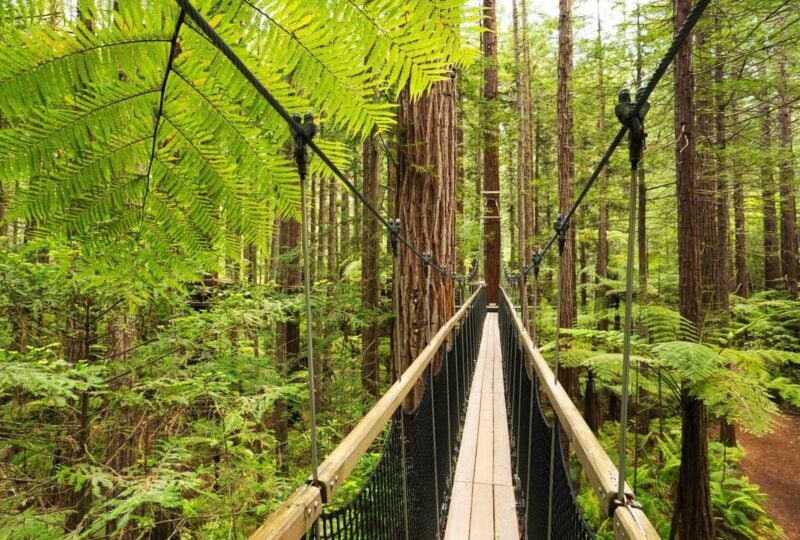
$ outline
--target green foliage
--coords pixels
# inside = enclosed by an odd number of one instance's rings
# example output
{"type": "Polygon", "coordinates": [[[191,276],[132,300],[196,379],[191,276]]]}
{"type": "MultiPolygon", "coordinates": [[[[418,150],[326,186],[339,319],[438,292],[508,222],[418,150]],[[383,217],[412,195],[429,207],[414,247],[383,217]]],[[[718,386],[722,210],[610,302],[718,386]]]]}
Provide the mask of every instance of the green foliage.
{"type": "MultiPolygon", "coordinates": [[[[781,530],[767,515],[763,507],[765,496],[742,473],[739,465],[744,453],[739,449],[725,448],[720,442],[710,441],[709,448],[710,487],[716,532],[720,538],[783,538],[781,530]]],[[[667,419],[663,438],[652,432],[640,435],[638,449],[639,461],[637,467],[628,469],[627,481],[630,486],[636,485],[637,498],[644,511],[663,539],[669,537],[671,518],[671,490],[677,480],[680,463],[680,427],[677,419],[667,419]]],[[[598,501],[590,486],[583,486],[578,498],[584,511],[584,515],[600,538],[613,538],[612,523],[598,511],[598,501]]],[[[616,447],[619,435],[619,425],[613,422],[605,422],[599,436],[600,441],[612,457],[616,457],[616,447]]],[[[628,447],[633,451],[633,438],[628,447]]]]}
{"type": "MultiPolygon", "coordinates": [[[[176,249],[210,267],[210,252],[239,253],[242,244],[268,245],[274,217],[296,215],[300,188],[286,148],[289,127],[237,71],[189,21],[182,20],[177,3],[145,4],[136,0],[116,1],[112,10],[84,3],[80,20],[58,16],[46,22],[31,15],[50,8],[29,3],[12,4],[6,17],[0,18],[3,39],[0,43],[0,113],[9,127],[0,131],[0,177],[20,180],[8,218],[36,224],[39,236],[77,238],[88,256],[133,235],[138,242],[126,247],[133,253],[143,244],[166,254],[176,249]]],[[[385,132],[393,123],[393,106],[375,99],[376,93],[408,89],[416,98],[453,68],[474,58],[474,49],[462,46],[460,25],[476,25],[477,13],[458,1],[444,6],[429,1],[361,3],[347,1],[302,3],[208,0],[197,8],[282,104],[291,111],[311,109],[331,128],[362,139],[374,128],[385,132]],[[329,32],[331,20],[346,31],[329,32]]],[[[321,140],[319,144],[341,165],[347,154],[338,142],[321,140]]],[[[318,162],[313,172],[329,174],[318,162]]]]}

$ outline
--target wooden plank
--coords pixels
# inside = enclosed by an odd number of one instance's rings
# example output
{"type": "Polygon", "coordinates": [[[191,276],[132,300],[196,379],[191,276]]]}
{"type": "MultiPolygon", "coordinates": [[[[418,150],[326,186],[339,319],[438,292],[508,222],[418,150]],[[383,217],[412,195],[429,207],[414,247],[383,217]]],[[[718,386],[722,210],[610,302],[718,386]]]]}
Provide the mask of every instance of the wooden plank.
{"type": "Polygon", "coordinates": [[[494,538],[501,540],[518,540],[520,537],[519,532],[514,489],[511,485],[494,485],[494,538]]]}
{"type": "Polygon", "coordinates": [[[484,393],[490,393],[493,391],[494,379],[494,357],[498,349],[497,332],[493,331],[497,326],[497,315],[490,313],[486,315],[484,329],[486,331],[485,338],[487,344],[484,353],[483,383],[481,390],[484,393]]]}
{"type": "Polygon", "coordinates": [[[472,392],[469,397],[467,412],[462,434],[461,445],[459,451],[455,475],[455,481],[469,482],[473,482],[478,438],[477,433],[479,423],[480,405],[480,393],[476,392],[472,392]]]}
{"type": "Polygon", "coordinates": [[[492,484],[493,480],[494,446],[494,431],[493,422],[494,418],[493,395],[490,391],[481,393],[481,405],[477,447],[475,463],[475,468],[474,481],[477,483],[492,484]]]}
{"type": "Polygon", "coordinates": [[[470,397],[474,391],[480,392],[483,385],[483,380],[486,358],[487,339],[485,338],[489,321],[484,320],[484,324],[482,338],[479,346],[478,357],[471,385],[470,397]]]}
{"type": "Polygon", "coordinates": [[[494,411],[494,432],[493,441],[494,447],[493,452],[494,456],[493,469],[493,484],[498,485],[513,486],[512,479],[509,436],[504,395],[501,393],[493,393],[494,411]]]}
{"type": "MultiPolygon", "coordinates": [[[[502,353],[498,344],[496,348],[493,362],[494,366],[494,381],[493,392],[503,394],[504,396],[504,386],[502,362],[502,353]]],[[[499,345],[499,334],[496,339],[499,345]]]]}
{"type": "Polygon", "coordinates": [[[617,540],[643,539],[652,540],[660,538],[659,533],[650,522],[642,510],[630,507],[620,507],[615,511],[614,518],[614,533],[617,540]]]}
{"type": "Polygon", "coordinates": [[[313,523],[320,515],[322,511],[322,503],[320,490],[316,486],[304,485],[293,493],[287,501],[275,512],[250,536],[250,540],[292,540],[303,538],[313,523]]]}
{"type": "Polygon", "coordinates": [[[479,539],[492,539],[494,532],[494,508],[493,485],[475,483],[473,487],[470,522],[470,529],[469,534],[470,538],[479,539]]]}
{"type": "Polygon", "coordinates": [[[451,499],[448,514],[447,527],[445,535],[445,540],[462,540],[468,538],[470,525],[473,482],[465,482],[455,481],[453,486],[451,499]]]}

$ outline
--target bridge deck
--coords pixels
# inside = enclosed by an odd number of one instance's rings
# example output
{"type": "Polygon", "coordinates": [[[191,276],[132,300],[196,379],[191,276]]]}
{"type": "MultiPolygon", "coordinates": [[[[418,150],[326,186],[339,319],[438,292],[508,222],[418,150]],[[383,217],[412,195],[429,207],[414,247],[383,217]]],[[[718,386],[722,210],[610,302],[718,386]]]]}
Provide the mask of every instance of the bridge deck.
{"type": "Polygon", "coordinates": [[[499,331],[497,313],[488,313],[485,320],[482,339],[469,398],[466,417],[454,482],[445,538],[454,540],[473,539],[519,539],[517,520],[515,496],[512,479],[509,438],[505,403],[499,331]]]}

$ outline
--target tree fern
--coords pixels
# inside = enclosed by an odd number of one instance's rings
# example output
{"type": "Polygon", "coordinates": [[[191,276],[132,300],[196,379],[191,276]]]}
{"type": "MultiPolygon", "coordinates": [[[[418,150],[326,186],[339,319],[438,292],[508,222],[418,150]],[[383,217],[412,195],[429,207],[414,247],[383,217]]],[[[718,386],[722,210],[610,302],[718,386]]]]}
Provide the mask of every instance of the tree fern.
{"type": "MultiPolygon", "coordinates": [[[[226,250],[236,254],[243,242],[266,246],[274,218],[297,213],[300,187],[287,148],[289,128],[242,76],[182,14],[176,3],[121,0],[111,9],[92,8],[92,2],[82,4],[82,20],[43,18],[51,6],[31,1],[7,6],[0,16],[0,113],[9,127],[0,131],[0,179],[20,182],[8,218],[35,223],[40,236],[116,241],[134,234],[141,245],[155,242],[207,263],[211,258],[203,254],[226,250]]],[[[322,123],[351,137],[362,138],[374,129],[385,130],[393,125],[393,106],[375,97],[407,86],[418,97],[456,65],[470,60],[474,51],[461,45],[461,26],[477,19],[463,2],[436,3],[429,0],[368,2],[346,1],[301,3],[263,0],[203,0],[197,6],[209,22],[286,108],[292,111],[314,110],[322,123]]],[[[347,157],[343,145],[321,139],[320,144],[342,165],[347,157]]],[[[329,174],[317,164],[317,174],[329,174]]]]}

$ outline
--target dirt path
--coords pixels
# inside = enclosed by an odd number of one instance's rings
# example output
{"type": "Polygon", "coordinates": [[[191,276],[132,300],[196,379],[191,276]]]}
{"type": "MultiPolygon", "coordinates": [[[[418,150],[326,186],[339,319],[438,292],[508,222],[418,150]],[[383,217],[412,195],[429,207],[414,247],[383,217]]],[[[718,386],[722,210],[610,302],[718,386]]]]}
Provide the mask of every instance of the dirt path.
{"type": "Polygon", "coordinates": [[[788,540],[800,540],[800,480],[800,416],[780,414],[776,420],[773,432],[762,437],[757,437],[741,432],[737,433],[738,442],[746,451],[746,456],[742,463],[742,468],[751,481],[758,484],[767,497],[765,508],[768,513],[783,529],[788,540]]]}

